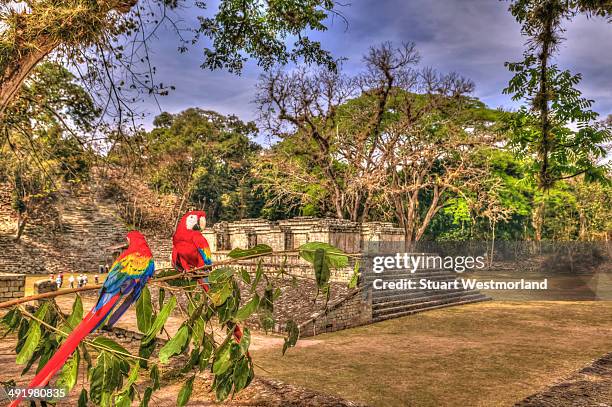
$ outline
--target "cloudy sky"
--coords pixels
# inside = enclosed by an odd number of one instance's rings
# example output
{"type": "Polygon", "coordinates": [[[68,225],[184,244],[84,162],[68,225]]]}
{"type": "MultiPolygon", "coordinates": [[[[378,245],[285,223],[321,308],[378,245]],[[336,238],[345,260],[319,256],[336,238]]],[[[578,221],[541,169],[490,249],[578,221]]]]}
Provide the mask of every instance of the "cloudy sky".
{"type": "MultiPolygon", "coordinates": [[[[502,91],[511,76],[504,66],[504,61],[517,61],[521,59],[524,39],[520,34],[520,28],[507,10],[508,2],[494,0],[354,0],[351,4],[338,8],[349,24],[338,18],[328,21],[329,31],[312,35],[337,57],[349,58],[345,66],[349,73],[359,71],[361,57],[369,46],[385,41],[414,41],[422,57],[422,66],[431,66],[442,72],[455,71],[472,79],[476,84],[475,95],[492,107],[512,108],[516,106],[502,91]]],[[[239,115],[244,120],[255,119],[255,109],[253,104],[254,86],[261,72],[254,64],[249,64],[241,76],[201,69],[202,55],[201,44],[184,54],[177,54],[178,41],[171,31],[158,32],[158,39],[151,44],[151,58],[157,68],[158,80],[176,86],[176,91],[158,100],[163,111],[175,112],[193,106],[239,115]]],[[[583,82],[579,85],[585,96],[596,101],[595,110],[605,116],[612,112],[612,26],[603,20],[578,17],[566,26],[565,41],[556,62],[561,66],[583,74],[583,82]]],[[[146,100],[143,109],[149,114],[144,122],[147,127],[160,110],[154,100],[146,100]]],[[[202,11],[198,9],[184,9],[180,13],[185,25],[195,23],[195,17],[202,11]]]]}

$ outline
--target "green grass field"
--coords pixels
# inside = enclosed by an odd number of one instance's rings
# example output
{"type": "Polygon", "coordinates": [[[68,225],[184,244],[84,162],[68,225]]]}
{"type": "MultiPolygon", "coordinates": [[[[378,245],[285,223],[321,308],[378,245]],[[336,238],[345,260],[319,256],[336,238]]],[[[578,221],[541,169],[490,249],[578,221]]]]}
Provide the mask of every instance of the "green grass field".
{"type": "Polygon", "coordinates": [[[612,301],[594,302],[489,302],[437,310],[371,325],[323,335],[303,340],[303,346],[292,349],[283,357],[277,348],[254,352],[255,362],[267,371],[259,369],[257,373],[376,406],[508,406],[566,376],[594,359],[612,350],[612,301]]]}

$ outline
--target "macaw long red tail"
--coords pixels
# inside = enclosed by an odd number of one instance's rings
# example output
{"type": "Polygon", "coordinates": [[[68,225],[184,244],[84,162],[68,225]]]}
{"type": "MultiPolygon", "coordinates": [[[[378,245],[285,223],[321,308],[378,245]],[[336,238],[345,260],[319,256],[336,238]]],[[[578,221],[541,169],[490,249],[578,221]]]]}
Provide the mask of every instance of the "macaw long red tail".
{"type": "MultiPolygon", "coordinates": [[[[97,311],[92,310],[87,314],[79,324],[71,333],[53,356],[29,383],[28,388],[33,388],[46,386],[56,372],[60,370],[66,361],[78,346],[81,341],[90,333],[106,318],[121,296],[120,294],[116,294],[105,304],[97,311]]],[[[22,399],[20,398],[12,402],[9,407],[17,407],[22,399]]]]}

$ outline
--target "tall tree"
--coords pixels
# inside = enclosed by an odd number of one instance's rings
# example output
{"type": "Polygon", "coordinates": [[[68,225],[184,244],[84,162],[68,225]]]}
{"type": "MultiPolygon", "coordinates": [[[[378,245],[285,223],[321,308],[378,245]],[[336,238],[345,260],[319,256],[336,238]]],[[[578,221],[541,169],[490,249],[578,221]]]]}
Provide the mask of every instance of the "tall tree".
{"type": "MultiPolygon", "coordinates": [[[[606,166],[598,161],[606,156],[604,144],[612,139],[612,134],[609,127],[596,127],[594,123],[599,114],[590,109],[594,101],[584,98],[576,86],[581,81],[581,75],[562,70],[552,61],[563,39],[563,24],[582,11],[594,15],[612,15],[609,1],[517,0],[511,3],[510,11],[522,26],[522,32],[528,39],[523,61],[505,64],[514,75],[504,92],[513,95],[513,100],[527,100],[531,106],[521,108],[517,115],[513,115],[509,127],[513,134],[512,143],[518,153],[528,156],[535,155],[533,171],[542,190],[550,189],[556,181],[584,174],[586,180],[606,181],[606,166]],[[577,131],[570,129],[571,123],[577,126],[577,131]]],[[[534,222],[539,223],[539,215],[534,222]]]]}
{"type": "Polygon", "coordinates": [[[147,175],[151,186],[161,192],[171,192],[183,197],[182,208],[178,208],[178,214],[183,213],[184,207],[194,205],[207,211],[207,217],[214,221],[248,217],[253,215],[253,199],[249,176],[251,158],[259,149],[258,145],[251,140],[258,132],[253,122],[246,123],[234,116],[225,116],[215,112],[195,108],[191,108],[177,114],[162,113],[154,119],[155,128],[145,135],[145,154],[148,158],[147,175]]]}
{"type": "Polygon", "coordinates": [[[212,69],[225,68],[238,73],[247,59],[252,58],[264,67],[301,58],[308,63],[315,62],[334,66],[334,61],[318,42],[311,40],[305,31],[325,29],[324,21],[334,8],[333,0],[315,0],[304,3],[298,0],[284,0],[271,2],[226,0],[220,1],[216,12],[211,16],[199,15],[199,25],[195,27],[184,27],[177,24],[184,3],[205,10],[210,3],[200,1],[154,0],[150,2],[134,0],[69,0],[65,1],[43,0],[1,2],[0,9],[0,122],[23,82],[41,61],[53,53],[80,72],[84,67],[83,79],[89,82],[91,92],[105,95],[103,102],[107,109],[113,106],[120,122],[125,119],[125,112],[140,92],[163,94],[169,91],[167,87],[154,81],[153,74],[154,70],[148,56],[148,40],[153,37],[156,29],[165,22],[176,28],[182,50],[201,37],[207,39],[202,67],[212,69]],[[290,46],[286,43],[289,37],[298,37],[290,46]],[[190,38],[184,36],[189,32],[194,35],[190,38]]]}
{"type": "Polygon", "coordinates": [[[17,99],[8,108],[7,117],[2,128],[3,141],[0,145],[0,172],[14,184],[13,205],[18,215],[16,239],[21,237],[29,218],[36,215],[50,201],[57,190],[66,186],[77,184],[88,178],[90,165],[94,156],[90,148],[82,144],[78,134],[91,131],[99,113],[87,92],[77,84],[75,76],[58,64],[44,63],[36,67],[28,79],[23,83],[17,99]]]}
{"type": "Polygon", "coordinates": [[[303,69],[291,72],[277,71],[262,77],[257,98],[263,124],[268,131],[282,140],[271,152],[259,174],[267,188],[275,189],[279,195],[293,198],[306,205],[328,201],[336,217],[359,221],[365,221],[373,209],[382,215],[385,210],[391,210],[388,218],[398,221],[405,231],[407,241],[421,239],[435,214],[446,204],[449,194],[457,192],[459,183],[466,185],[477,172],[467,158],[483,140],[481,136],[483,126],[475,126],[480,120],[465,113],[477,110],[478,102],[465,96],[473,89],[473,83],[455,74],[442,75],[429,68],[418,69],[419,54],[411,43],[396,47],[388,42],[370,49],[363,60],[363,72],[354,76],[319,69],[313,72],[303,69]],[[464,130],[471,126],[474,131],[469,133],[464,130]]]}

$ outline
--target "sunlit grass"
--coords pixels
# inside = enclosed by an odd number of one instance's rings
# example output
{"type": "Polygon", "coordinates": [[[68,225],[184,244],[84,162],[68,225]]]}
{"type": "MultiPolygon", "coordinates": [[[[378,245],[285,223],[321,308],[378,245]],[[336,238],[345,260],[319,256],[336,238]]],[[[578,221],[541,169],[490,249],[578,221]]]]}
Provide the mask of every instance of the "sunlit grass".
{"type": "Polygon", "coordinates": [[[535,302],[491,302],[448,308],[315,337],[313,345],[292,349],[283,357],[278,349],[268,349],[254,352],[255,361],[270,373],[258,371],[261,375],[274,377],[292,383],[378,406],[493,406],[510,405],[560,379],[594,359],[612,350],[611,328],[612,302],[535,302]]]}
{"type": "MultiPolygon", "coordinates": [[[[34,286],[35,282],[43,280],[49,279],[49,274],[43,275],[27,275],[26,278],[24,290],[24,296],[34,295],[34,286]]],[[[64,283],[62,288],[69,288],[69,281],[70,275],[73,275],[75,279],[75,287],[77,287],[77,280],[78,273],[64,273],[64,283]]],[[[88,285],[92,285],[95,284],[94,275],[97,273],[82,273],[88,277],[88,285]]],[[[102,283],[106,277],[107,274],[98,274],[100,283],[102,283]]]]}

